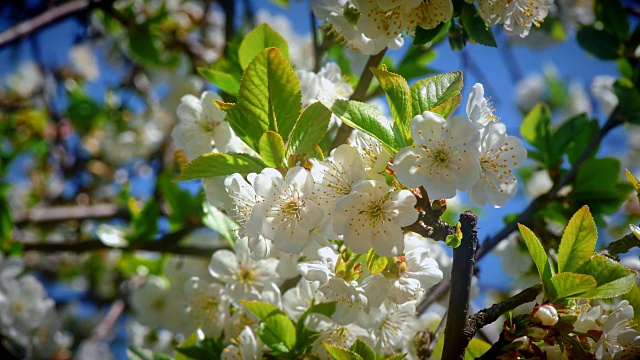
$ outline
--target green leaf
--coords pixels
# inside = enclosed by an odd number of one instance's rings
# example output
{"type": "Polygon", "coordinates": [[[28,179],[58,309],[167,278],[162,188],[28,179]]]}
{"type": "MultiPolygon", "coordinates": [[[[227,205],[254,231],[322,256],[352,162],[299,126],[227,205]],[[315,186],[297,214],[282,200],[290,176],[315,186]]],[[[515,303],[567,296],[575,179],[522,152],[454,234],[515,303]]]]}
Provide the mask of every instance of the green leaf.
{"type": "Polygon", "coordinates": [[[275,168],[284,168],[285,152],[285,146],[282,138],[279,134],[272,131],[266,131],[263,135],[259,143],[260,155],[267,166],[275,168]]]}
{"type": "Polygon", "coordinates": [[[264,49],[269,48],[278,48],[286,60],[289,61],[289,50],[288,45],[285,39],[268,25],[265,23],[259,25],[246,35],[242,41],[238,50],[238,56],[239,62],[242,68],[246,68],[253,59],[257,55],[264,49]]]}
{"type": "Polygon", "coordinates": [[[306,108],[302,113],[291,133],[288,143],[286,155],[287,157],[294,154],[300,155],[309,152],[312,145],[320,143],[327,131],[329,122],[331,117],[331,111],[319,102],[315,102],[306,108]]]}
{"type": "Polygon", "coordinates": [[[416,27],[413,45],[423,45],[433,41],[443,36],[447,33],[450,22],[442,22],[432,29],[425,29],[419,26],[416,27]]]}
{"type": "MultiPolygon", "coordinates": [[[[406,353],[404,354],[398,354],[390,355],[387,357],[383,359],[385,360],[400,360],[404,359],[407,355],[406,353]]],[[[473,342],[473,339],[472,340],[473,342]]]]}
{"type": "Polygon", "coordinates": [[[472,338],[466,350],[465,356],[465,360],[473,360],[480,357],[482,355],[487,351],[488,351],[491,346],[492,345],[480,339],[476,338],[472,338]]]}
{"type": "Polygon", "coordinates": [[[207,153],[198,157],[186,165],[179,176],[175,181],[180,181],[219,176],[225,176],[237,173],[244,175],[251,173],[260,173],[266,166],[263,161],[246,154],[207,153]]]}
{"type": "Polygon", "coordinates": [[[634,284],[629,292],[621,296],[622,300],[627,300],[634,310],[634,322],[639,324],[640,320],[640,288],[634,284]]]}
{"type": "Polygon", "coordinates": [[[258,317],[264,325],[259,330],[259,335],[266,345],[275,350],[282,351],[284,346],[284,352],[287,352],[293,348],[296,342],[296,329],[289,317],[277,307],[266,302],[254,301],[240,301],[244,306],[258,317]]]}
{"type": "Polygon", "coordinates": [[[67,116],[74,126],[74,129],[82,135],[87,134],[97,126],[99,121],[102,110],[94,100],[83,94],[70,94],[69,104],[66,111],[67,116]]]}
{"type": "Polygon", "coordinates": [[[301,315],[296,324],[296,334],[297,342],[294,348],[298,353],[303,353],[308,347],[312,346],[315,339],[313,335],[318,334],[310,330],[305,327],[306,320],[310,314],[314,313],[323,315],[329,318],[332,316],[335,311],[336,306],[336,302],[330,302],[326,303],[319,303],[311,306],[301,315]]]}
{"type": "Polygon", "coordinates": [[[165,44],[167,43],[161,31],[156,30],[149,25],[135,26],[135,31],[128,32],[129,48],[134,58],[143,63],[155,66],[171,66],[177,64],[179,58],[177,54],[167,50],[165,44]]]}
{"type": "Polygon", "coordinates": [[[198,68],[198,72],[204,77],[215,85],[223,91],[229,94],[237,97],[240,87],[240,82],[232,75],[228,73],[217,70],[209,69],[200,67],[202,68],[198,68]]]}
{"type": "Polygon", "coordinates": [[[125,235],[125,239],[132,243],[139,242],[151,241],[157,232],[158,228],[158,219],[160,214],[156,200],[152,197],[145,205],[142,210],[138,212],[134,211],[131,211],[132,220],[129,232],[125,235]]]}
{"type": "Polygon", "coordinates": [[[378,110],[371,106],[357,101],[336,99],[338,100],[321,100],[322,104],[327,107],[330,111],[348,125],[366,133],[378,139],[391,150],[397,151],[398,147],[391,125],[384,116],[378,110]]]}
{"type": "Polygon", "coordinates": [[[435,112],[447,119],[455,110],[460,104],[462,97],[460,93],[463,85],[462,73],[458,71],[456,72],[446,73],[420,80],[415,83],[410,87],[411,95],[412,115],[415,116],[421,114],[425,111],[430,111],[435,112]]]}
{"type": "Polygon", "coordinates": [[[376,360],[376,354],[374,350],[367,344],[358,338],[353,344],[350,349],[353,352],[359,355],[360,355],[363,360],[376,360]]]}
{"type": "Polygon", "coordinates": [[[445,240],[446,245],[450,248],[457,248],[461,243],[463,236],[462,232],[461,231],[461,223],[457,221],[456,227],[456,231],[454,234],[448,235],[447,236],[445,240]]]}
{"type": "Polygon", "coordinates": [[[382,272],[386,267],[388,263],[388,258],[379,256],[372,247],[367,254],[366,263],[368,269],[371,274],[376,274],[382,272]]]}
{"type": "Polygon", "coordinates": [[[591,275],[566,272],[562,272],[551,277],[549,281],[549,286],[551,293],[550,301],[554,302],[562,299],[579,297],[579,296],[595,288],[597,284],[595,279],[591,275]]]}
{"type": "Polygon", "coordinates": [[[610,214],[616,212],[627,197],[632,188],[626,181],[622,181],[619,177],[621,169],[620,163],[617,159],[609,158],[598,159],[592,158],[585,161],[579,169],[574,182],[573,190],[569,195],[570,201],[577,206],[588,204],[597,222],[598,216],[605,214],[610,214]]]}
{"type": "Polygon", "coordinates": [[[189,191],[183,190],[172,180],[173,175],[165,171],[158,179],[157,186],[170,209],[168,215],[172,232],[180,229],[186,224],[194,219],[198,219],[202,217],[202,200],[197,196],[193,196],[189,191]]]}
{"type": "Polygon", "coordinates": [[[636,124],[640,124],[640,93],[629,78],[620,78],[614,84],[614,91],[619,101],[617,108],[618,110],[618,116],[627,121],[636,124]]]}
{"type": "Polygon", "coordinates": [[[6,198],[6,194],[9,189],[7,185],[0,184],[0,252],[3,252],[9,249],[11,245],[11,237],[13,228],[12,211],[10,206],[6,198]]]}
{"type": "Polygon", "coordinates": [[[622,40],[626,39],[629,35],[629,24],[627,14],[620,0],[595,0],[594,8],[594,12],[596,20],[602,22],[603,30],[613,34],[619,39],[622,40]]]}
{"type": "Polygon", "coordinates": [[[625,169],[625,176],[629,182],[633,185],[635,191],[639,193],[640,193],[640,183],[636,177],[627,169],[625,169]]]}
{"type": "Polygon", "coordinates": [[[322,344],[330,355],[336,360],[364,360],[361,356],[352,351],[351,350],[335,346],[326,343],[322,343],[322,344]]]}
{"type": "Polygon", "coordinates": [[[541,243],[532,231],[522,224],[518,224],[519,229],[523,239],[534,261],[541,279],[544,285],[553,275],[553,270],[552,270],[546,253],[541,243]]]}
{"type": "Polygon", "coordinates": [[[204,359],[218,360],[224,347],[220,340],[211,339],[210,337],[200,341],[196,332],[194,332],[179,345],[176,348],[175,360],[204,359]]]}
{"type": "Polygon", "coordinates": [[[598,30],[592,26],[585,26],[580,29],[577,34],[577,40],[580,46],[588,52],[597,57],[603,60],[615,60],[619,58],[622,45],[618,37],[603,30],[598,30]]]}
{"type": "Polygon", "coordinates": [[[570,163],[574,163],[582,153],[589,142],[598,130],[598,126],[597,121],[591,121],[586,114],[580,114],[566,121],[552,134],[550,142],[550,150],[549,157],[553,163],[559,163],[564,153],[568,154],[570,163]]]}
{"type": "Polygon", "coordinates": [[[612,298],[626,293],[631,290],[635,283],[636,273],[610,258],[599,254],[595,254],[579,269],[579,273],[588,274],[594,277],[597,283],[597,287],[587,293],[581,295],[581,298],[592,299],[612,298]]]}
{"type": "Polygon", "coordinates": [[[582,266],[585,262],[589,260],[594,252],[597,239],[597,231],[595,222],[589,210],[588,206],[583,206],[580,210],[573,215],[564,231],[560,244],[558,254],[558,272],[574,272],[582,266]]]}
{"type": "Polygon", "coordinates": [[[470,38],[472,40],[479,44],[492,47],[498,47],[493,33],[490,27],[487,25],[478,12],[475,5],[464,2],[462,6],[462,13],[460,17],[463,26],[470,38]]]}
{"type": "Polygon", "coordinates": [[[549,157],[551,153],[551,125],[550,127],[551,115],[548,106],[542,104],[538,104],[527,114],[522,122],[520,130],[522,137],[539,150],[543,157],[542,162],[550,168],[555,168],[559,164],[552,164],[549,157]]]}
{"type": "Polygon", "coordinates": [[[206,200],[203,204],[203,211],[204,215],[202,219],[204,225],[215,231],[226,239],[232,247],[234,245],[236,238],[236,230],[240,227],[224,213],[220,211],[217,207],[210,205],[206,200]]]}
{"type": "Polygon", "coordinates": [[[413,117],[411,105],[411,95],[409,87],[406,80],[402,76],[383,70],[378,69],[371,67],[370,70],[372,71],[386,95],[395,124],[400,131],[400,136],[397,140],[402,148],[405,143],[409,143],[410,137],[411,139],[409,124],[413,117]]]}
{"type": "Polygon", "coordinates": [[[277,48],[268,48],[261,51],[251,62],[246,69],[241,80],[237,105],[217,104],[227,111],[228,121],[236,133],[246,135],[247,140],[241,136],[252,148],[257,149],[260,139],[265,131],[271,130],[281,135],[283,139],[288,138],[301,112],[301,102],[300,83],[289,63],[277,48]]]}

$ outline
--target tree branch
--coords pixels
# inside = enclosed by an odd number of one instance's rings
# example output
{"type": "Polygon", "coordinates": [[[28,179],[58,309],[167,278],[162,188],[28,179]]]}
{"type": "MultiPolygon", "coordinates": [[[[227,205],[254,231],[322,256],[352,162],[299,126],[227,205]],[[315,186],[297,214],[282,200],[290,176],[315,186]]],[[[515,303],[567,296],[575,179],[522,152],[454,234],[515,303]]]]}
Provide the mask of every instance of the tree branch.
{"type": "Polygon", "coordinates": [[[443,359],[464,359],[465,351],[469,341],[466,338],[463,333],[466,326],[470,300],[471,284],[475,262],[474,256],[478,242],[477,231],[477,216],[468,210],[460,216],[461,231],[463,235],[461,244],[453,252],[453,262],[451,284],[451,292],[449,300],[449,310],[446,325],[444,342],[443,359]]]}
{"type": "MultiPolygon", "coordinates": [[[[370,56],[363,70],[356,88],[350,98],[350,100],[363,101],[373,78],[373,74],[370,70],[369,67],[377,68],[384,57],[387,48],[385,48],[377,54],[370,56]]],[[[344,143],[352,132],[352,128],[343,123],[338,130],[335,138],[331,145],[331,149],[335,148],[344,143]]]]}
{"type": "Polygon", "coordinates": [[[632,233],[630,233],[618,240],[611,242],[607,247],[603,249],[598,252],[599,254],[608,256],[613,258],[617,257],[617,255],[626,253],[631,249],[635,247],[640,247],[640,240],[632,233]]]}
{"type": "Polygon", "coordinates": [[[32,223],[52,223],[72,220],[101,219],[112,218],[116,217],[125,219],[129,217],[129,212],[125,209],[113,204],[96,204],[94,205],[64,206],[36,207],[32,208],[25,216],[14,219],[14,224],[19,227],[32,223]]]}
{"type": "Polygon", "coordinates": [[[115,0],[74,0],[51,8],[31,19],[26,20],[5,31],[0,34],[0,48],[13,43],[63,19],[90,10],[99,6],[110,6],[115,0]]]}
{"type": "Polygon", "coordinates": [[[132,244],[125,247],[118,248],[109,246],[97,239],[86,241],[70,243],[29,243],[23,244],[23,251],[35,251],[48,253],[57,252],[69,252],[78,254],[91,251],[106,250],[119,250],[127,252],[141,251],[145,251],[183,255],[197,256],[208,258],[216,251],[229,248],[227,247],[209,248],[185,246],[181,246],[177,243],[183,238],[194,230],[194,228],[187,228],[168,234],[157,240],[132,244]]]}
{"type": "Polygon", "coordinates": [[[477,331],[483,327],[496,321],[501,316],[507,312],[512,310],[521,305],[534,301],[538,295],[542,292],[542,285],[538,283],[503,301],[497,304],[492,305],[490,308],[481,310],[469,317],[466,325],[463,331],[463,335],[467,345],[471,340],[477,331]]]}

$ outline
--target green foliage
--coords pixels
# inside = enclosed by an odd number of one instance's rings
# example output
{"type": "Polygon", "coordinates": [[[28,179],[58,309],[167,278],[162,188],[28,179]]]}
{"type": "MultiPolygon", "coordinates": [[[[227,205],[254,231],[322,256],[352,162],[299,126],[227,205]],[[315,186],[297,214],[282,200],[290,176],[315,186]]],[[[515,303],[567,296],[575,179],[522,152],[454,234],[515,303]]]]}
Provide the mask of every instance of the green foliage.
{"type": "Polygon", "coordinates": [[[368,360],[385,359],[400,360],[404,358],[407,354],[398,354],[385,357],[381,357],[381,355],[377,355],[373,349],[366,343],[358,339],[353,344],[350,349],[343,348],[325,343],[322,344],[329,354],[336,360],[368,360]]]}
{"type": "Polygon", "coordinates": [[[237,96],[240,88],[240,84],[239,79],[234,76],[230,73],[219,70],[207,68],[199,68],[198,71],[202,76],[214,84],[223,91],[234,96],[237,96]]]}
{"type": "Polygon", "coordinates": [[[446,118],[450,116],[460,104],[462,97],[460,93],[463,85],[462,72],[458,71],[456,72],[446,73],[420,80],[415,83],[410,87],[411,95],[412,115],[415,116],[421,114],[425,111],[431,111],[439,114],[446,118]]]}
{"type": "Polygon", "coordinates": [[[295,155],[302,155],[316,150],[310,148],[314,145],[318,145],[326,133],[331,116],[331,111],[322,104],[317,102],[307,107],[302,113],[293,130],[289,139],[286,156],[295,155]]]}
{"type": "Polygon", "coordinates": [[[367,268],[371,274],[376,274],[382,272],[386,267],[389,261],[386,257],[382,257],[377,254],[372,247],[367,254],[366,261],[367,268]]]}
{"type": "Polygon", "coordinates": [[[435,43],[442,39],[447,33],[451,22],[442,22],[432,29],[425,29],[419,26],[416,27],[415,31],[415,35],[413,45],[423,45],[431,42],[435,43]]]}
{"type": "Polygon", "coordinates": [[[637,86],[628,78],[620,78],[614,85],[614,91],[619,101],[617,108],[617,116],[626,121],[635,124],[640,124],[640,92],[637,86]]]}
{"type": "Polygon", "coordinates": [[[577,271],[585,274],[589,274],[593,276],[597,283],[597,287],[581,296],[583,298],[593,299],[612,298],[626,293],[631,290],[635,283],[636,273],[617,262],[603,255],[595,254],[577,271]]]}
{"type": "Polygon", "coordinates": [[[91,98],[81,93],[75,92],[70,94],[69,99],[69,103],[66,112],[68,118],[73,124],[75,129],[81,134],[86,135],[99,124],[104,118],[101,107],[91,98]]]}
{"type": "Polygon", "coordinates": [[[560,272],[550,278],[548,283],[550,292],[549,300],[553,302],[563,299],[577,297],[594,289],[597,285],[596,280],[590,275],[567,272],[560,272]]]}
{"type": "Polygon", "coordinates": [[[533,259],[543,284],[546,288],[548,282],[554,274],[554,272],[550,265],[549,260],[543,246],[533,232],[525,226],[521,224],[518,224],[521,235],[533,259]]]}
{"type": "Polygon", "coordinates": [[[255,301],[240,301],[245,307],[259,318],[261,322],[258,328],[258,335],[265,344],[272,349],[282,353],[287,353],[293,348],[296,343],[296,333],[294,324],[289,317],[276,306],[270,304],[265,302],[255,301]]]}
{"type": "Polygon", "coordinates": [[[616,60],[620,55],[622,44],[619,38],[615,35],[603,30],[599,30],[592,26],[587,26],[580,29],[577,34],[577,40],[580,46],[593,55],[603,60],[616,60]]]}
{"type": "Polygon", "coordinates": [[[172,181],[170,173],[164,173],[159,177],[157,186],[170,209],[169,215],[170,229],[172,231],[178,230],[188,223],[195,223],[203,216],[202,205],[202,199],[198,196],[193,196],[187,191],[180,188],[177,184],[172,181]]]}
{"type": "Polygon", "coordinates": [[[409,87],[406,80],[399,75],[389,72],[383,66],[383,69],[370,68],[386,95],[395,125],[393,129],[400,147],[404,147],[411,139],[409,124],[412,118],[411,95],[409,87]]]}
{"type": "Polygon", "coordinates": [[[125,239],[131,243],[151,241],[157,232],[158,228],[159,211],[157,201],[153,198],[149,200],[142,209],[139,209],[134,199],[130,197],[129,204],[129,208],[131,216],[131,222],[130,229],[125,235],[125,239]]]}
{"type": "Polygon", "coordinates": [[[176,347],[176,351],[175,360],[185,360],[194,359],[203,360],[207,359],[215,360],[220,359],[220,356],[224,347],[224,342],[220,339],[216,339],[206,338],[199,341],[197,333],[193,333],[183,341],[180,345],[176,347]]]}
{"type": "Polygon", "coordinates": [[[598,234],[595,222],[589,211],[588,206],[583,206],[580,210],[573,215],[564,231],[558,253],[558,270],[560,273],[565,272],[574,272],[590,259],[595,249],[598,234]]]}
{"type": "Polygon", "coordinates": [[[406,54],[397,66],[390,63],[384,62],[390,71],[403,77],[406,79],[411,79],[424,76],[435,73],[436,71],[428,67],[429,63],[435,60],[437,55],[435,51],[428,48],[418,46],[414,46],[409,48],[406,54]]]}
{"type": "Polygon", "coordinates": [[[322,104],[327,107],[330,111],[348,125],[366,133],[374,137],[380,141],[391,150],[395,153],[399,147],[392,128],[384,116],[378,110],[371,106],[357,101],[337,99],[333,101],[325,100],[321,100],[322,104]]]}
{"type": "Polygon", "coordinates": [[[289,52],[288,45],[285,39],[268,25],[265,23],[259,25],[246,35],[240,45],[238,52],[238,57],[240,65],[244,70],[254,58],[264,49],[273,47],[274,48],[278,48],[286,60],[289,61],[289,52]]]}
{"type": "Polygon", "coordinates": [[[3,252],[9,250],[11,243],[11,236],[13,228],[13,223],[11,215],[11,209],[7,200],[6,195],[9,189],[9,187],[1,183],[0,184],[0,252],[3,252]]]}
{"type": "Polygon", "coordinates": [[[479,44],[492,47],[498,47],[493,33],[491,29],[481,17],[475,5],[464,2],[462,6],[462,12],[460,16],[460,20],[466,32],[470,39],[479,44]]]}
{"type": "Polygon", "coordinates": [[[237,104],[217,103],[220,108],[226,111],[229,123],[238,136],[252,148],[259,152],[259,142],[264,132],[269,130],[280,134],[283,139],[287,139],[301,112],[301,101],[300,84],[293,70],[287,60],[277,48],[268,48],[263,50],[255,57],[244,71],[240,85],[237,104]]]}
{"type": "Polygon", "coordinates": [[[556,168],[558,165],[552,161],[550,157],[551,141],[552,133],[550,124],[551,116],[548,106],[541,104],[537,104],[525,117],[521,125],[520,130],[522,137],[535,147],[538,151],[529,151],[528,156],[541,162],[550,168],[556,168]]]}
{"type": "Polygon", "coordinates": [[[285,163],[285,146],[282,137],[278,133],[271,131],[266,131],[260,139],[259,145],[260,155],[266,165],[273,168],[283,168],[285,163]]]}
{"type": "Polygon", "coordinates": [[[317,332],[309,330],[305,325],[306,320],[310,314],[320,314],[330,318],[335,311],[336,305],[335,301],[324,303],[313,304],[301,315],[296,324],[296,337],[297,341],[294,349],[296,353],[301,354],[305,353],[313,344],[317,337],[317,332]]]}
{"type": "Polygon", "coordinates": [[[626,12],[620,0],[594,0],[594,13],[596,20],[602,23],[603,30],[616,36],[618,39],[623,40],[629,36],[629,24],[626,12]]]}
{"type": "Polygon", "coordinates": [[[556,303],[562,304],[564,299],[571,298],[593,299],[598,298],[609,298],[622,295],[630,291],[635,283],[636,273],[608,257],[594,253],[597,236],[595,222],[587,206],[583,206],[571,219],[563,235],[558,253],[559,273],[554,275],[543,247],[532,232],[523,225],[519,225],[521,233],[535,263],[543,283],[546,299],[556,303]]]}
{"type": "Polygon", "coordinates": [[[203,211],[204,215],[202,219],[204,225],[215,231],[226,239],[233,248],[236,238],[236,230],[238,229],[238,225],[216,207],[211,205],[207,202],[203,202],[203,211]]]}
{"type": "Polygon", "coordinates": [[[463,238],[463,235],[461,229],[461,223],[457,222],[456,226],[456,230],[454,234],[448,235],[445,240],[446,245],[450,248],[456,248],[460,245],[463,238]]]}
{"type": "Polygon", "coordinates": [[[207,153],[198,157],[186,165],[179,176],[176,180],[180,181],[219,176],[226,176],[238,173],[245,175],[253,172],[258,173],[268,166],[261,160],[246,154],[207,153]]]}
{"type": "Polygon", "coordinates": [[[610,158],[596,159],[592,158],[584,162],[578,171],[574,183],[573,190],[569,195],[569,199],[572,205],[576,207],[584,205],[588,205],[596,218],[596,223],[602,223],[601,214],[611,214],[618,210],[622,203],[626,200],[627,196],[632,189],[632,186],[626,182],[622,181],[619,177],[621,170],[620,162],[616,159],[610,158]]]}

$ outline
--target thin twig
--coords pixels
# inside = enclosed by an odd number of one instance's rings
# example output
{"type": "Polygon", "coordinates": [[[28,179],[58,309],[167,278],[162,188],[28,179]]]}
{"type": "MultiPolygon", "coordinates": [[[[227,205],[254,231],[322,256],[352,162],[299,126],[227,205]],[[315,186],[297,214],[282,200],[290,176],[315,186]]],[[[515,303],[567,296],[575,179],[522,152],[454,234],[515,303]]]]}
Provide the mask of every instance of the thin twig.
{"type": "MultiPolygon", "coordinates": [[[[373,78],[373,74],[370,69],[371,67],[376,68],[380,65],[386,51],[386,48],[377,54],[370,56],[366,64],[360,77],[359,81],[353,94],[351,95],[350,100],[363,101],[373,78]]],[[[352,132],[352,128],[343,123],[340,127],[332,144],[331,149],[335,148],[344,143],[352,132]]]]}
{"type": "Polygon", "coordinates": [[[507,312],[512,310],[521,305],[534,301],[538,295],[542,292],[542,285],[538,283],[505,300],[486,309],[481,310],[469,317],[463,333],[467,345],[474,336],[477,331],[483,327],[494,322],[507,312]]]}
{"type": "Polygon", "coordinates": [[[62,222],[72,220],[99,219],[111,218],[115,217],[122,218],[128,218],[129,213],[125,208],[120,208],[114,204],[97,204],[93,205],[63,206],[33,207],[25,216],[16,218],[14,220],[15,225],[19,227],[29,224],[38,223],[49,223],[62,222]]]}
{"type": "Polygon", "coordinates": [[[178,244],[179,241],[194,230],[194,228],[186,228],[169,234],[157,240],[132,244],[124,247],[111,247],[96,239],[87,241],[68,243],[29,243],[23,244],[23,251],[33,251],[49,253],[60,252],[69,252],[78,254],[91,251],[106,250],[113,250],[115,249],[127,252],[141,251],[145,251],[183,255],[188,255],[209,258],[214,252],[224,249],[228,247],[208,248],[188,246],[182,246],[178,244]]]}
{"type": "Polygon", "coordinates": [[[623,237],[618,240],[612,242],[605,248],[599,251],[598,253],[604,255],[614,258],[619,254],[623,254],[635,247],[640,247],[640,240],[633,233],[629,233],[623,237]]]}
{"type": "Polygon", "coordinates": [[[466,328],[468,314],[472,280],[475,262],[474,256],[478,242],[477,231],[477,216],[468,210],[460,216],[461,231],[463,235],[461,244],[453,251],[453,262],[451,282],[451,294],[449,300],[449,316],[447,317],[444,342],[443,359],[464,359],[465,352],[468,342],[462,331],[466,328]]]}
{"type": "Polygon", "coordinates": [[[115,0],[75,0],[51,8],[33,18],[24,21],[5,31],[0,34],[0,48],[26,37],[46,27],[66,18],[92,9],[99,6],[109,6],[115,0]]]}
{"type": "Polygon", "coordinates": [[[448,315],[448,311],[445,311],[445,313],[442,318],[436,330],[433,334],[431,341],[428,348],[429,352],[429,355],[433,354],[433,352],[445,328],[445,327],[447,320],[448,315]]]}

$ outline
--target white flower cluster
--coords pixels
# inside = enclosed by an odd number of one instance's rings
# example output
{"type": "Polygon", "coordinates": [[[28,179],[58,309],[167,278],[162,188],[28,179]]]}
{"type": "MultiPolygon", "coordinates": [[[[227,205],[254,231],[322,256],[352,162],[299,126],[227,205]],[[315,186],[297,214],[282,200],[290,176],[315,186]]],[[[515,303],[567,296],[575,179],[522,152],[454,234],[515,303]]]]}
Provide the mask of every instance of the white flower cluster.
{"type": "Polygon", "coordinates": [[[548,15],[549,11],[553,5],[553,0],[477,0],[480,14],[489,27],[496,24],[503,24],[504,31],[509,35],[518,35],[523,38],[528,35],[532,25],[539,27],[540,22],[543,22],[544,18],[548,15]]]}
{"type": "Polygon", "coordinates": [[[33,276],[29,274],[24,274],[24,264],[21,258],[13,258],[3,259],[0,253],[0,333],[20,348],[25,358],[55,358],[56,353],[66,351],[71,346],[72,342],[71,336],[62,331],[53,299],[48,297],[42,284],[33,276]]]}
{"type": "Polygon", "coordinates": [[[506,134],[506,128],[503,123],[497,122],[491,106],[485,97],[482,84],[475,84],[468,99],[466,110],[467,116],[455,116],[445,121],[441,115],[427,111],[413,118],[410,124],[412,136],[416,144],[400,150],[395,157],[393,168],[399,181],[404,185],[411,188],[424,187],[432,199],[453,198],[456,194],[456,190],[469,190],[469,198],[476,206],[483,206],[486,202],[497,207],[502,206],[515,195],[517,184],[513,170],[524,162],[527,153],[520,139],[506,134]]]}

